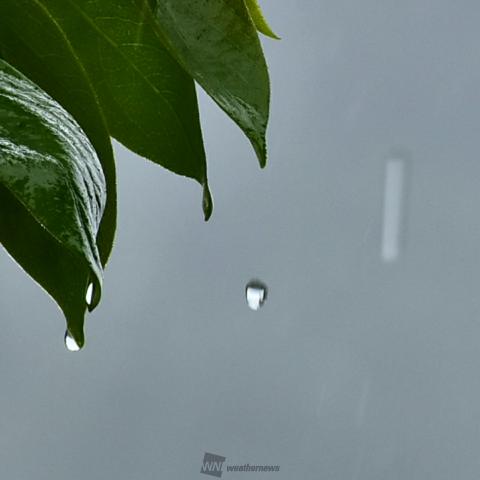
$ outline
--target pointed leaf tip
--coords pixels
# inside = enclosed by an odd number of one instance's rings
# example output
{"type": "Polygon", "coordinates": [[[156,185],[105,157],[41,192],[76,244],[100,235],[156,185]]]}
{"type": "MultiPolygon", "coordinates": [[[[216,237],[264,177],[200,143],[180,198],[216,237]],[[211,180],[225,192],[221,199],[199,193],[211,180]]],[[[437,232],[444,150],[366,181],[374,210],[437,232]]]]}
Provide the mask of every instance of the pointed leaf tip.
{"type": "Polygon", "coordinates": [[[259,141],[252,142],[252,145],[254,149],[261,169],[265,169],[267,162],[267,149],[266,142],[264,138],[263,138],[259,141]]]}
{"type": "Polygon", "coordinates": [[[258,31],[268,37],[276,40],[280,40],[280,37],[275,34],[269,25],[265,17],[257,0],[246,0],[246,4],[253,22],[258,31]]]}

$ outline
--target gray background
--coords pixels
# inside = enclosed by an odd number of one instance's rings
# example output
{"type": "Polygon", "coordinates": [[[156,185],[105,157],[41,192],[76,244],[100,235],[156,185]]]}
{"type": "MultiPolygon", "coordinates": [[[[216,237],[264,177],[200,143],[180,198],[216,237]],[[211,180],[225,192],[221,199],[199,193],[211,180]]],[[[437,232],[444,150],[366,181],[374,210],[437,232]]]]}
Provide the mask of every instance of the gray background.
{"type": "Polygon", "coordinates": [[[63,345],[64,320],[52,301],[3,253],[0,257],[1,294],[0,373],[0,479],[209,479],[199,472],[205,450],[227,457],[226,464],[280,464],[281,473],[224,473],[224,477],[292,479],[477,479],[480,474],[480,223],[480,163],[478,143],[480,120],[480,4],[476,1],[263,1],[264,9],[283,41],[263,41],[273,81],[269,167],[260,172],[247,140],[203,93],[199,93],[215,208],[211,223],[202,222],[199,187],[118,147],[119,225],[115,250],[106,274],[103,303],[87,320],[87,347],[79,354],[68,353],[63,345]],[[403,249],[397,262],[386,264],[380,258],[385,161],[392,150],[407,152],[410,159],[406,217],[402,229],[403,249]],[[254,276],[269,284],[269,299],[259,312],[251,312],[245,304],[244,285],[254,276]]]}

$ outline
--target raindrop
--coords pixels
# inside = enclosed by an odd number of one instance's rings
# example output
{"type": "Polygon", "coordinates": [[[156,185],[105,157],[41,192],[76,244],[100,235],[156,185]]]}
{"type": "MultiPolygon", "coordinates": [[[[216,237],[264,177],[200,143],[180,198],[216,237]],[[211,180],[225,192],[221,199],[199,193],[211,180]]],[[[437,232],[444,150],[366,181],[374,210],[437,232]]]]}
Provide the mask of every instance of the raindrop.
{"type": "Polygon", "coordinates": [[[64,339],[65,345],[66,348],[71,352],[76,352],[80,350],[81,348],[77,343],[73,337],[68,330],[66,330],[64,339]]]}
{"type": "Polygon", "coordinates": [[[87,305],[91,306],[92,304],[94,289],[94,284],[92,283],[90,283],[87,289],[86,293],[86,297],[85,297],[87,305]]]}
{"type": "Polygon", "coordinates": [[[255,311],[259,310],[260,307],[262,307],[267,297],[268,290],[266,285],[262,282],[258,280],[251,280],[246,287],[246,300],[249,308],[255,311]]]}
{"type": "Polygon", "coordinates": [[[401,249],[405,232],[405,222],[407,185],[407,163],[405,159],[401,158],[392,158],[387,161],[385,171],[385,180],[382,239],[381,256],[384,262],[389,263],[397,261],[401,254],[401,249]]]}

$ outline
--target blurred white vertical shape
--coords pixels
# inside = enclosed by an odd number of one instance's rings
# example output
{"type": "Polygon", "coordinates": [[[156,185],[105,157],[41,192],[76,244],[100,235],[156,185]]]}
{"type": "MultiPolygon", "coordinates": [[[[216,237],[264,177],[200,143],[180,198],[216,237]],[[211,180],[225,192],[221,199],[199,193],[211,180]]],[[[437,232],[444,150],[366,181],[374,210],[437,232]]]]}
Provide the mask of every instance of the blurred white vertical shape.
{"type": "Polygon", "coordinates": [[[406,193],[406,163],[404,159],[398,158],[391,158],[386,161],[383,222],[381,256],[384,262],[393,262],[397,260],[401,252],[401,238],[404,220],[405,201],[406,193]]]}

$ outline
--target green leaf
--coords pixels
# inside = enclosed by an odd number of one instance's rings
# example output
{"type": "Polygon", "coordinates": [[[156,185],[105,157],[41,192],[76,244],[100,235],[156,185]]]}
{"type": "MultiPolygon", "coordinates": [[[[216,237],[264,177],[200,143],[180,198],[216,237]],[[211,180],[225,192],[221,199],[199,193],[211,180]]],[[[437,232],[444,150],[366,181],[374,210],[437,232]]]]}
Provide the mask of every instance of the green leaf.
{"type": "MultiPolygon", "coordinates": [[[[133,151],[179,174],[194,178],[205,187],[205,197],[209,196],[208,191],[205,154],[203,146],[195,88],[192,80],[177,63],[163,45],[157,33],[149,4],[132,0],[106,0],[86,1],[70,0],[63,2],[48,0],[48,4],[54,4],[60,18],[71,18],[67,31],[94,82],[108,120],[109,128],[112,135],[133,151]]],[[[210,216],[210,211],[206,211],[206,216],[210,216]]]]}
{"type": "Polygon", "coordinates": [[[227,114],[240,126],[252,143],[262,167],[266,165],[266,143],[265,138],[269,112],[270,87],[267,68],[256,30],[246,6],[243,0],[156,0],[155,16],[165,43],[178,61],[196,80],[227,114]]]}
{"type": "Polygon", "coordinates": [[[0,60],[0,202],[0,241],[18,262],[57,302],[67,318],[68,329],[79,345],[83,345],[83,321],[86,308],[85,297],[89,275],[94,279],[96,289],[100,290],[102,282],[102,266],[96,243],[96,237],[106,202],[106,184],[101,165],[94,149],[76,121],[55,101],[29,80],[6,63],[0,60]]]}
{"type": "MultiPolygon", "coordinates": [[[[132,0],[2,0],[0,7],[0,28],[9,26],[13,18],[14,37],[6,40],[13,54],[8,58],[13,60],[15,56],[15,40],[28,37],[28,48],[35,51],[48,65],[52,77],[64,77],[64,65],[58,58],[58,31],[68,44],[77,62],[86,73],[93,86],[106,121],[109,134],[133,151],[179,174],[196,179],[204,188],[204,205],[210,208],[205,211],[206,218],[211,215],[211,204],[206,171],[206,162],[200,126],[196,94],[193,81],[170,55],[159,38],[149,5],[132,0]],[[37,39],[43,35],[41,51],[36,45],[37,39]]],[[[62,81],[62,88],[68,87],[68,83],[62,81]]],[[[72,78],[75,83],[78,76],[73,74],[72,78]]]]}
{"type": "Polygon", "coordinates": [[[267,36],[274,39],[280,39],[272,30],[264,16],[260,6],[257,0],[245,0],[245,2],[249,11],[253,21],[258,31],[267,36]]]}
{"type": "MultiPolygon", "coordinates": [[[[73,115],[91,141],[101,161],[107,184],[107,202],[98,235],[97,242],[103,266],[106,264],[112,249],[116,226],[116,180],[114,159],[109,135],[104,117],[101,111],[99,102],[92,83],[65,32],[42,2],[34,0],[0,0],[0,55],[12,65],[21,71],[56,100],[73,115]]],[[[93,306],[99,302],[99,297],[94,299],[93,306]]]]}

